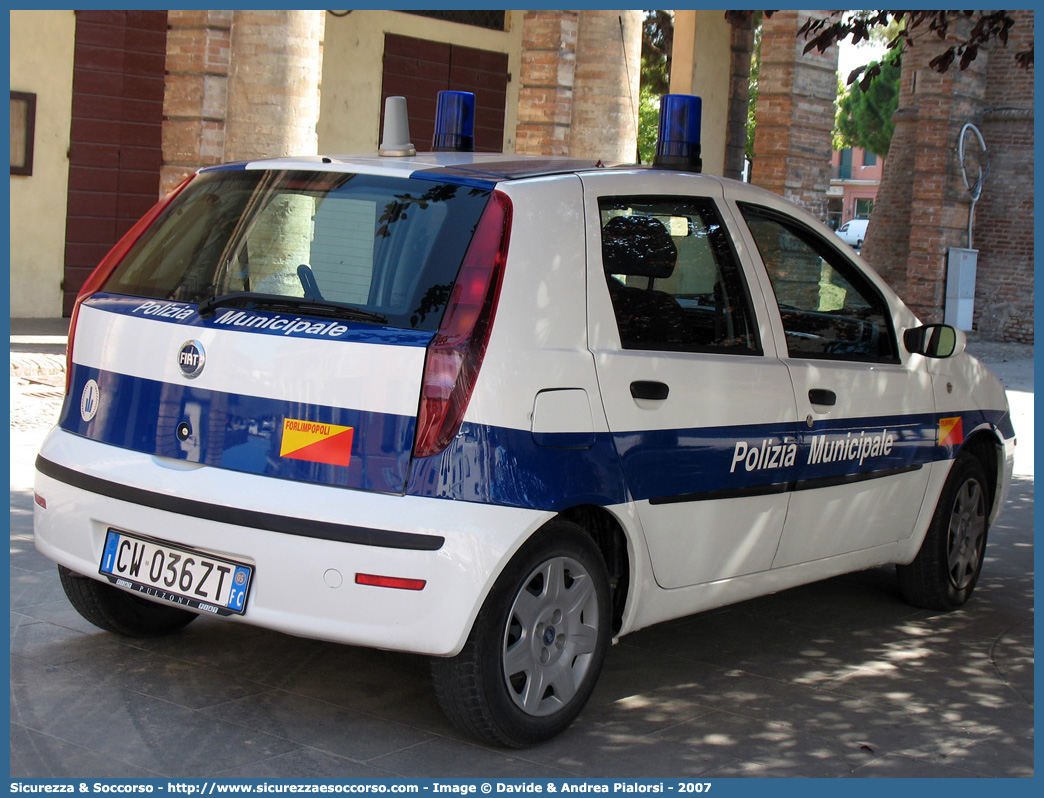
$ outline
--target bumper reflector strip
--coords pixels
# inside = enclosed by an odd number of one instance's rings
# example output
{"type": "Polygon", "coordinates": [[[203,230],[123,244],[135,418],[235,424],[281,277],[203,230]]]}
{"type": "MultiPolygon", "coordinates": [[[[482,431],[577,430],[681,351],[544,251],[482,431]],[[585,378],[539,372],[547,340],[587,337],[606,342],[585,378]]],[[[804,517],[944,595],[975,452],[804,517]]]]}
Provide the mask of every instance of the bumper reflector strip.
{"type": "Polygon", "coordinates": [[[357,573],[355,577],[356,584],[416,591],[422,590],[426,584],[426,580],[402,578],[367,574],[357,573]]]}

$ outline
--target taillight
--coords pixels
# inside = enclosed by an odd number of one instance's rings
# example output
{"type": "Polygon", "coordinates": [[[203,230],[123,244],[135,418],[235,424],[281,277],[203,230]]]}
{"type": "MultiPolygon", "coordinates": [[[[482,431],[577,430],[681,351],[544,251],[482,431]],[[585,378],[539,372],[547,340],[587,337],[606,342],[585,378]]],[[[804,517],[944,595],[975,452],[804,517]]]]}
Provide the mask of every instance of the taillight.
{"type": "Polygon", "coordinates": [[[196,175],[190,175],[172,191],[162,198],[126,232],[104,257],[88,277],[78,294],[71,313],[68,334],[66,374],[66,394],[69,390],[73,361],[73,345],[79,308],[84,301],[102,288],[112,273],[143,233],[170,203],[196,175]]]}
{"type": "Polygon", "coordinates": [[[444,449],[457,433],[470,399],[487,346],[497,306],[509,241],[512,210],[510,199],[502,193],[494,192],[480,219],[463,261],[439,329],[428,347],[422,386],[414,455],[420,457],[433,455],[444,449]]]}

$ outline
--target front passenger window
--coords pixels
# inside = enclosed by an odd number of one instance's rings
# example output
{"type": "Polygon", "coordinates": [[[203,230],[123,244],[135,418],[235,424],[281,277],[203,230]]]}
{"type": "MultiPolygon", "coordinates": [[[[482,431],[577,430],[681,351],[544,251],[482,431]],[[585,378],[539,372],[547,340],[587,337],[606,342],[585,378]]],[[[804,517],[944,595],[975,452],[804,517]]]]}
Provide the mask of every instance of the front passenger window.
{"type": "Polygon", "coordinates": [[[872,284],[849,262],[812,232],[794,221],[767,209],[741,203],[741,211],[756,244],[772,284],[784,328],[789,355],[793,357],[880,362],[898,362],[898,351],[886,302],[872,284]]]}

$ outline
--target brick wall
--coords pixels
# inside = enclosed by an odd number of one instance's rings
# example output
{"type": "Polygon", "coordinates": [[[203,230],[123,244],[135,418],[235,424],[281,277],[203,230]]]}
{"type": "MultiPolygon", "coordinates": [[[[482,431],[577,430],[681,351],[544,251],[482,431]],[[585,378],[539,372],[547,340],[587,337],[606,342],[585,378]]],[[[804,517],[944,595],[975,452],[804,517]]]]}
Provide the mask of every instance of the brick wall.
{"type": "Polygon", "coordinates": [[[515,152],[519,153],[599,158],[607,162],[634,162],[636,157],[638,91],[642,11],[605,11],[533,10],[525,12],[515,152]]]}
{"type": "Polygon", "coordinates": [[[909,209],[913,200],[913,178],[916,155],[918,114],[914,108],[899,108],[893,117],[895,127],[879,189],[861,254],[876,267],[877,271],[902,295],[906,295],[906,260],[911,228],[909,209]]]}
{"type": "Polygon", "coordinates": [[[1034,145],[1032,109],[1016,110],[991,111],[984,116],[982,132],[990,153],[991,172],[975,210],[973,245],[979,250],[974,321],[975,328],[986,338],[1031,343],[1034,339],[1034,279],[1033,264],[1034,174],[1032,153],[1034,145]]]}
{"type": "Polygon", "coordinates": [[[964,122],[972,121],[985,96],[985,58],[978,59],[965,70],[952,69],[940,75],[926,65],[938,50],[925,47],[905,53],[896,129],[862,254],[895,288],[916,313],[925,321],[942,321],[944,305],[947,251],[952,247],[966,247],[969,198],[962,179],[956,145],[964,122]]]}
{"type": "Polygon", "coordinates": [[[576,157],[598,158],[607,163],[635,163],[637,156],[638,95],[639,91],[642,11],[630,10],[615,11],[583,10],[579,15],[573,100],[569,140],[569,154],[576,157]]]}
{"type": "Polygon", "coordinates": [[[198,167],[217,164],[223,160],[225,123],[232,15],[232,11],[212,11],[170,10],[168,14],[166,65],[167,76],[164,99],[163,162],[161,177],[161,191],[165,193],[173,188],[198,167]]]}
{"type": "Polygon", "coordinates": [[[834,46],[821,55],[815,51],[802,55],[805,41],[796,34],[806,19],[821,12],[805,11],[777,11],[763,23],[752,182],[795,202],[824,221],[828,218],[826,193],[830,182],[831,144],[837,83],[837,50],[834,46]]]}
{"type": "Polygon", "coordinates": [[[1017,66],[1013,53],[1027,48],[1033,40],[1033,11],[1012,11],[1018,22],[1011,30],[1007,48],[995,48],[990,54],[986,69],[988,86],[987,105],[980,128],[989,153],[990,173],[975,209],[973,244],[979,250],[974,319],[975,328],[984,338],[1032,343],[1034,320],[1033,266],[1034,170],[1033,162],[1034,134],[1033,73],[1017,66]]]}
{"type": "Polygon", "coordinates": [[[324,11],[280,11],[176,10],[169,12],[164,103],[162,191],[169,191],[196,168],[231,160],[283,155],[316,153],[315,123],[317,118],[324,11]]]}
{"type": "Polygon", "coordinates": [[[525,12],[524,21],[516,143],[516,152],[521,154],[566,155],[568,151],[575,69],[578,11],[541,10],[525,12]]]}
{"type": "MultiPolygon", "coordinates": [[[[1017,37],[1033,37],[1032,12],[1014,12],[1020,17],[1006,48],[983,50],[964,72],[954,67],[941,75],[926,66],[938,48],[923,47],[904,54],[899,107],[894,119],[896,128],[862,254],[894,287],[924,322],[944,319],[947,252],[952,247],[967,247],[971,197],[962,177],[958,146],[964,124],[973,123],[982,131],[990,160],[990,173],[976,207],[972,243],[978,254],[974,331],[990,339],[1032,342],[1033,296],[1033,146],[1032,75],[1013,66],[1013,53],[1022,47],[1017,37]]],[[[970,183],[978,177],[977,140],[968,136],[966,166],[970,183]]]]}
{"type": "Polygon", "coordinates": [[[237,10],[232,12],[231,43],[224,148],[224,160],[235,160],[296,155],[314,155],[317,151],[316,124],[319,108],[320,47],[326,12],[302,10],[237,10]]]}

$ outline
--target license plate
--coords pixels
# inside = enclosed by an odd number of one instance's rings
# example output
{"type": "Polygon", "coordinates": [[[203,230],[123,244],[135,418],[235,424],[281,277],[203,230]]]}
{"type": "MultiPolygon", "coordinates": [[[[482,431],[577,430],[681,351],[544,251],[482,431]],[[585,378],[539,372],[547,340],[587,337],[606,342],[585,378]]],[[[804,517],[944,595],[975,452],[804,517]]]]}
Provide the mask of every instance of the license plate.
{"type": "Polygon", "coordinates": [[[109,528],[99,571],[113,583],[149,596],[161,598],[191,608],[219,615],[243,614],[253,571],[251,566],[156,540],[132,535],[109,528]]]}

